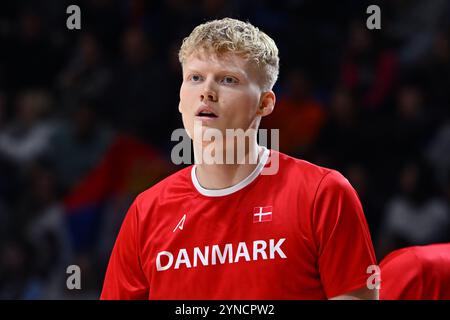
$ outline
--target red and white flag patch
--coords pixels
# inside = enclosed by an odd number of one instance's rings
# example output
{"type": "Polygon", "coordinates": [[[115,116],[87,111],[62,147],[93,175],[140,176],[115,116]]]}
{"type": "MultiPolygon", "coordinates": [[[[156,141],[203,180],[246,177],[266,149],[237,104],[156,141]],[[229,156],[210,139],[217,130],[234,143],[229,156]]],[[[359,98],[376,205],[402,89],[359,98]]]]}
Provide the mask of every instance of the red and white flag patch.
{"type": "Polygon", "coordinates": [[[265,207],[254,207],[253,216],[253,223],[267,222],[272,221],[272,206],[267,206],[265,207]]]}

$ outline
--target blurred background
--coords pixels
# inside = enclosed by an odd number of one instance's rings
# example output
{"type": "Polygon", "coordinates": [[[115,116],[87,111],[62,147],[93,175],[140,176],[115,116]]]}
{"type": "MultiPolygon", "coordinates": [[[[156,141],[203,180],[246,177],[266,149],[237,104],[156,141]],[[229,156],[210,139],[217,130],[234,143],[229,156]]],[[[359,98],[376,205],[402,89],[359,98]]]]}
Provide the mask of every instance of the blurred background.
{"type": "Polygon", "coordinates": [[[171,164],[170,150],[177,143],[170,141],[172,131],[183,126],[177,110],[181,71],[176,54],[182,40],[197,25],[208,20],[228,16],[250,21],[270,35],[279,46],[281,61],[280,78],[274,90],[278,98],[274,113],[262,121],[262,128],[280,128],[280,150],[290,155],[338,170],[348,178],[358,192],[364,208],[378,259],[395,249],[407,246],[450,241],[450,23],[450,2],[446,0],[337,1],[277,0],[249,1],[227,0],[187,0],[145,1],[141,0],[31,1],[1,1],[0,10],[0,299],[98,299],[109,255],[126,210],[135,196],[181,167],[171,164]],[[79,265],[82,273],[82,290],[68,290],[66,268],[73,264],[79,265]],[[81,30],[67,30],[66,7],[77,3],[81,10],[81,30]],[[381,7],[381,30],[368,30],[366,9],[372,3],[381,7]]]}

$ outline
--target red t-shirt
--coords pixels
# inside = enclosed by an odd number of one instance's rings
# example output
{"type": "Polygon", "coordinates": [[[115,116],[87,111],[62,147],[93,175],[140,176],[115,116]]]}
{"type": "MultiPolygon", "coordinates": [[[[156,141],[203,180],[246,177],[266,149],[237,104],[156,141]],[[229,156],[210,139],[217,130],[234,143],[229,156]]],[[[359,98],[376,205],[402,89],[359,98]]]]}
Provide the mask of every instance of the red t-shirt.
{"type": "Polygon", "coordinates": [[[324,168],[266,149],[259,164],[251,174],[237,185],[222,190],[206,190],[197,182],[194,165],[183,169],[140,194],[131,205],[117,238],[109,263],[101,296],[102,299],[326,299],[367,286],[367,266],[377,264],[368,228],[358,196],[346,178],[336,171],[324,168]],[[262,175],[261,171],[270,164],[275,155],[279,157],[279,171],[272,175],[262,175]]]}
{"type": "Polygon", "coordinates": [[[404,248],[391,253],[383,259],[380,265],[382,281],[380,291],[380,299],[391,300],[403,299],[408,300],[413,300],[450,299],[450,244],[435,244],[433,245],[419,246],[404,248]]]}

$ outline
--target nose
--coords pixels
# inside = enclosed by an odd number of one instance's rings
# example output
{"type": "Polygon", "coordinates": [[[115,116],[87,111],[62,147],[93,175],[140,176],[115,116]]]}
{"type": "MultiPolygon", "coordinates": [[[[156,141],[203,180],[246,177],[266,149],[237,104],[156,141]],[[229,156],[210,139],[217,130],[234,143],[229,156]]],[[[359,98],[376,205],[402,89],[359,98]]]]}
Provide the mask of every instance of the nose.
{"type": "Polygon", "coordinates": [[[202,102],[206,100],[206,101],[217,102],[217,93],[210,85],[206,83],[202,93],[201,93],[200,97],[202,102]]]}

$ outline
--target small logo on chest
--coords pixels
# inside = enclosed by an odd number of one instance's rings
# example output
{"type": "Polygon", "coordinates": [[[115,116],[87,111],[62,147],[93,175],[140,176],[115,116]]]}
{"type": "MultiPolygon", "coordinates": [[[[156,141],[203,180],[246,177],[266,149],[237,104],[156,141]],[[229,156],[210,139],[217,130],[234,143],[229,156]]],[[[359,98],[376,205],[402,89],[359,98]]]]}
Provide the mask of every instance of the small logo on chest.
{"type": "Polygon", "coordinates": [[[184,225],[186,218],[186,214],[184,214],[180,221],[179,221],[177,225],[174,229],[173,232],[174,232],[179,229],[179,230],[183,230],[184,225]]]}
{"type": "Polygon", "coordinates": [[[254,207],[253,214],[253,223],[257,223],[268,222],[272,221],[272,216],[273,210],[272,206],[267,206],[263,207],[254,207]]]}

